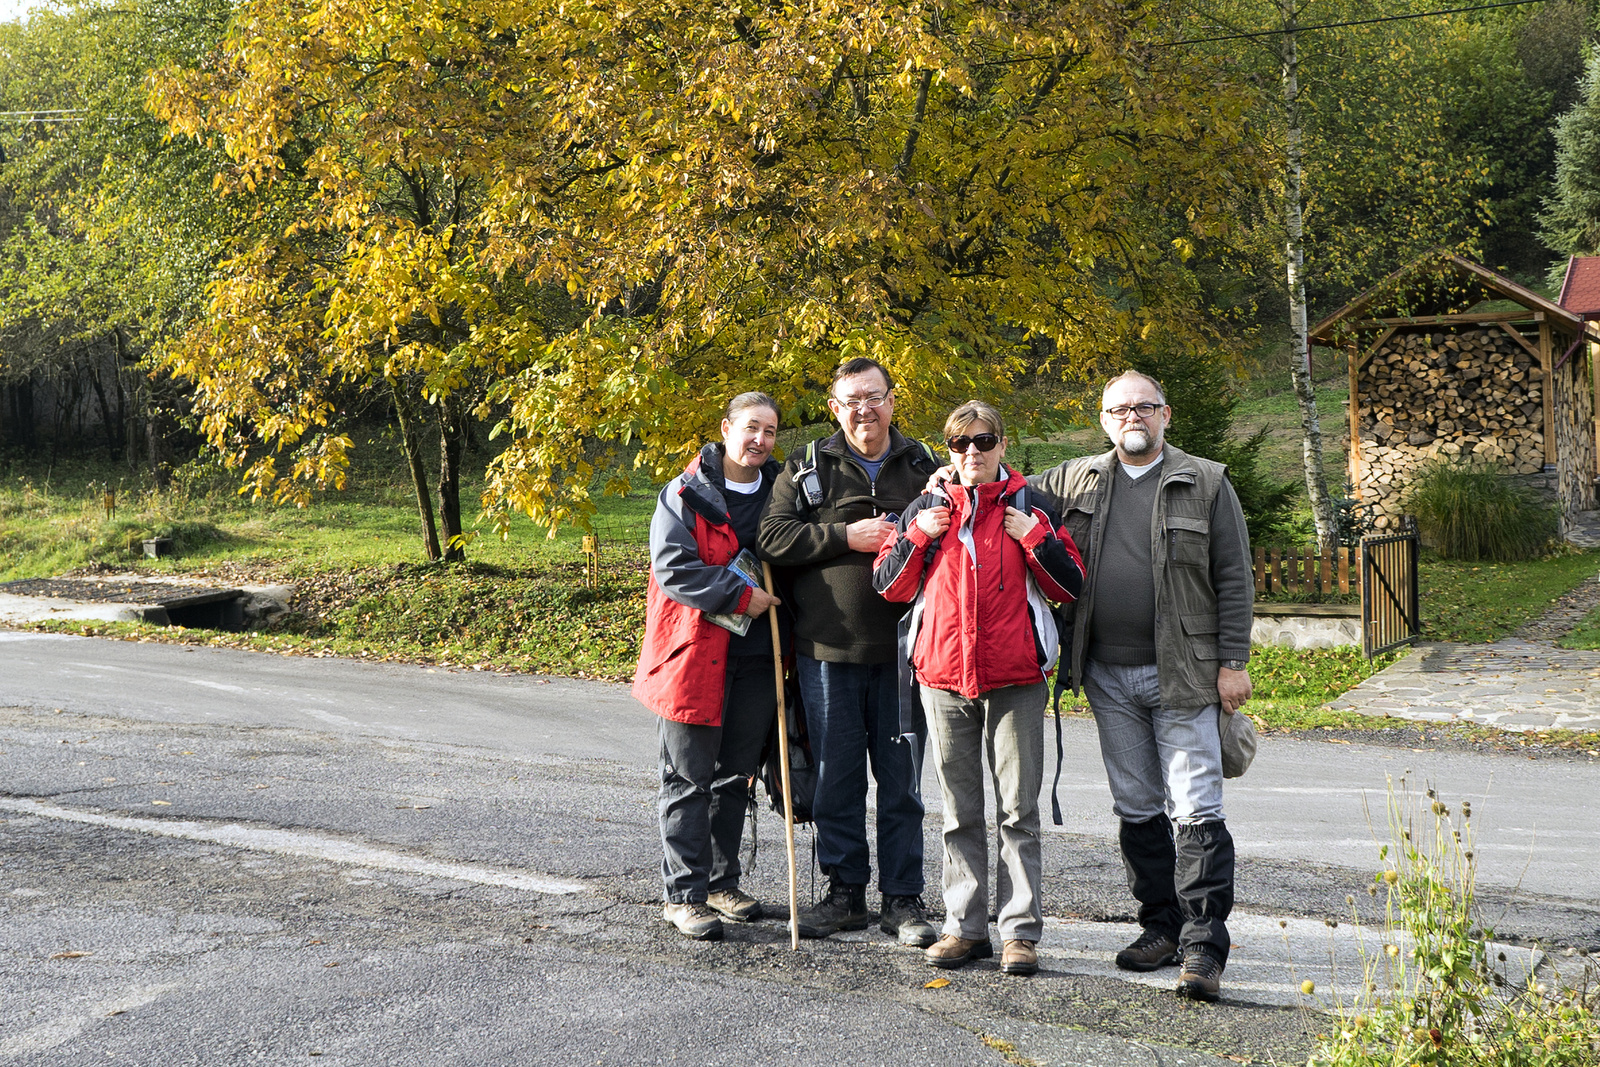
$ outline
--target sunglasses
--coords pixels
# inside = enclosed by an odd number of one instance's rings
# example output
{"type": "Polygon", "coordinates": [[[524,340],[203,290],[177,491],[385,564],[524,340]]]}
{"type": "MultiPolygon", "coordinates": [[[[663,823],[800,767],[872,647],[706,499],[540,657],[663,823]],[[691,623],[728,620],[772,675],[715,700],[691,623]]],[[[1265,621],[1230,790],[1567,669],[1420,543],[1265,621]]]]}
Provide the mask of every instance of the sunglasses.
{"type": "Polygon", "coordinates": [[[946,443],[952,453],[961,454],[966,453],[970,445],[976,445],[979,451],[986,453],[991,451],[1000,443],[1000,437],[993,433],[983,433],[974,436],[962,435],[948,438],[946,443]]]}

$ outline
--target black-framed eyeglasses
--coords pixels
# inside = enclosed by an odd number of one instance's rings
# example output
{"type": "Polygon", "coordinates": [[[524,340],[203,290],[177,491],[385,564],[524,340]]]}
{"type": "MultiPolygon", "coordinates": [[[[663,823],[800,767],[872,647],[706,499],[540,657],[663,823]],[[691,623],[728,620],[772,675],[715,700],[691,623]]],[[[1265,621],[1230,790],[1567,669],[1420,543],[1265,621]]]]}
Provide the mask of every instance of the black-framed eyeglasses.
{"type": "Polygon", "coordinates": [[[963,454],[967,452],[970,446],[975,445],[980,452],[986,453],[992,451],[999,443],[1000,437],[993,433],[984,433],[976,435],[961,435],[948,438],[946,442],[949,449],[952,453],[963,454]]]}
{"type": "Polygon", "coordinates": [[[1104,409],[1104,413],[1116,419],[1125,419],[1130,412],[1142,419],[1151,418],[1163,405],[1151,403],[1140,403],[1133,405],[1119,405],[1104,409]]]}

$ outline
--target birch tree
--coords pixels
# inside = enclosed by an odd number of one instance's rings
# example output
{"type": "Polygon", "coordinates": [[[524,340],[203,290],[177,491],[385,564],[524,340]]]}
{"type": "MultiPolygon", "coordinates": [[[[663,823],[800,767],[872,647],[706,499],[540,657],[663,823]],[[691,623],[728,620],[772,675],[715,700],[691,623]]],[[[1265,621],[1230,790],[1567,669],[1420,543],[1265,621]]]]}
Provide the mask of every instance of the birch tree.
{"type": "Polygon", "coordinates": [[[1483,193],[1489,171],[1481,154],[1447,134],[1450,115],[1443,57],[1448,44],[1469,28],[1444,14],[1416,20],[1382,21],[1426,10],[1408,0],[1373,4],[1323,0],[1198,0],[1189,6],[1188,35],[1200,47],[1227,48],[1238,56],[1258,90],[1254,111],[1276,147],[1282,170],[1273,188],[1275,208],[1264,212],[1263,242],[1276,244],[1285,288],[1289,366],[1300,413],[1304,478],[1319,542],[1328,547],[1334,540],[1333,504],[1323,471],[1324,447],[1308,338],[1312,304],[1319,301],[1324,312],[1433,244],[1470,249],[1480,227],[1491,218],[1483,193]]]}

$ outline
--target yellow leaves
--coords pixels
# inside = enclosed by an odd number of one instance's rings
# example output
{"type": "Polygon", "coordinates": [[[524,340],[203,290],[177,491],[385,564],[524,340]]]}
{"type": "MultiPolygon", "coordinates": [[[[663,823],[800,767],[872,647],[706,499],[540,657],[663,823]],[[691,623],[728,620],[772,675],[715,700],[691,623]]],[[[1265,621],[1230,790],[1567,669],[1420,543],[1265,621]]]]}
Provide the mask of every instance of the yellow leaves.
{"type": "Polygon", "coordinates": [[[924,986],[925,989],[942,989],[951,985],[951,981],[947,978],[939,977],[926,982],[924,986]]]}

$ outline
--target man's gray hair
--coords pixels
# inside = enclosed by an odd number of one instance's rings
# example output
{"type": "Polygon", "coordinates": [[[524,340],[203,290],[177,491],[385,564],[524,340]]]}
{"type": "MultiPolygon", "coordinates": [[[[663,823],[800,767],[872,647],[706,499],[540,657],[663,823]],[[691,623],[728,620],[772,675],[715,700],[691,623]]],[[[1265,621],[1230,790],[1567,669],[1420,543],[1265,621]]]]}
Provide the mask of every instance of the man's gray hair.
{"type": "Polygon", "coordinates": [[[1160,382],[1151,376],[1136,370],[1129,369],[1107,381],[1102,390],[1102,399],[1112,386],[1124,380],[1133,379],[1143,380],[1153,387],[1161,398],[1161,403],[1165,406],[1167,402],[1164,388],[1160,382]]]}

